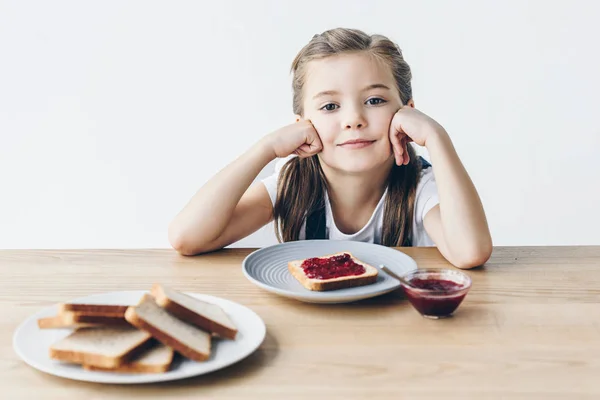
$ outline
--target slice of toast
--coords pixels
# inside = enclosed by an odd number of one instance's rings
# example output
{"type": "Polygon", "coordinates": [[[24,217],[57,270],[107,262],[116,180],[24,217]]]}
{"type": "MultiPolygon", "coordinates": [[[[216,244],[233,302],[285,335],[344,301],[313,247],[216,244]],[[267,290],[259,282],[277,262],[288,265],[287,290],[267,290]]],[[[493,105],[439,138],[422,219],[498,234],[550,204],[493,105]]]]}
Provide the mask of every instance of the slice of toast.
{"type": "Polygon", "coordinates": [[[61,314],[65,312],[75,312],[87,315],[103,315],[105,316],[120,315],[124,317],[124,315],[128,307],[127,305],[94,304],[76,303],[60,303],[58,313],[61,314]]]}
{"type": "Polygon", "coordinates": [[[197,299],[185,294],[159,284],[154,284],[151,290],[151,293],[157,304],[175,316],[204,330],[223,338],[234,339],[238,331],[236,327],[229,317],[219,306],[197,299]]]}
{"type": "Polygon", "coordinates": [[[72,321],[66,321],[63,316],[57,314],[57,316],[41,318],[37,320],[37,322],[39,329],[77,329],[89,327],[98,327],[103,325],[94,323],[83,323],[72,321]]]}
{"type": "Polygon", "coordinates": [[[88,365],[84,365],[83,367],[88,370],[113,372],[132,373],[160,373],[168,371],[172,363],[174,356],[174,351],[173,349],[158,342],[154,342],[153,346],[134,359],[113,369],[109,369],[88,365]]]}
{"type": "Polygon", "coordinates": [[[314,258],[325,259],[346,254],[348,254],[353,262],[362,266],[365,271],[359,275],[351,275],[325,279],[312,278],[308,276],[302,266],[303,262],[308,259],[299,260],[295,260],[288,263],[288,269],[293,276],[307,289],[313,291],[326,291],[366,285],[376,282],[378,272],[376,268],[357,259],[347,251],[314,258]]]}
{"type": "Polygon", "coordinates": [[[147,348],[151,343],[151,335],[147,332],[130,327],[118,327],[84,328],[76,331],[54,344],[50,348],[50,358],[70,363],[81,364],[111,369],[116,368],[135,357],[147,348]]]}
{"type": "Polygon", "coordinates": [[[37,322],[40,329],[76,328],[84,327],[107,326],[129,326],[129,323],[125,320],[124,315],[113,314],[109,315],[93,314],[85,314],[77,312],[67,311],[59,314],[53,317],[40,318],[37,322]]]}
{"type": "Polygon", "coordinates": [[[211,345],[211,335],[193,325],[187,323],[174,316],[159,306],[151,295],[145,294],[137,305],[129,307],[125,314],[126,319],[128,322],[142,330],[149,332],[153,337],[165,345],[172,348],[184,356],[196,361],[205,361],[210,357],[211,345]]]}

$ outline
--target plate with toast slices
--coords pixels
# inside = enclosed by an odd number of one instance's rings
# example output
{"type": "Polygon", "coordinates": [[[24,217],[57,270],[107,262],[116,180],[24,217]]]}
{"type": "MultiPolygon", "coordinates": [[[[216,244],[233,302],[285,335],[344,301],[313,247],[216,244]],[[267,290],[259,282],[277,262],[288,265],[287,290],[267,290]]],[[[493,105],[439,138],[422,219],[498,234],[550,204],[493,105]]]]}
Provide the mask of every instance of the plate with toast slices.
{"type": "Polygon", "coordinates": [[[265,290],[286,297],[310,303],[347,303],[373,297],[388,293],[400,287],[400,281],[379,269],[382,264],[400,276],[417,269],[417,265],[414,259],[398,250],[392,248],[365,242],[324,240],[302,240],[277,244],[257,250],[246,257],[242,264],[243,273],[249,280],[265,290]]]}
{"type": "Polygon", "coordinates": [[[259,316],[247,307],[225,299],[203,294],[184,293],[156,283],[149,291],[127,291],[99,294],[80,298],[44,309],[24,321],[17,329],[13,337],[13,345],[16,352],[27,364],[46,373],[75,380],[121,384],[132,384],[176,380],[209,373],[240,361],[255,351],[262,343],[266,334],[265,324],[259,316]]]}

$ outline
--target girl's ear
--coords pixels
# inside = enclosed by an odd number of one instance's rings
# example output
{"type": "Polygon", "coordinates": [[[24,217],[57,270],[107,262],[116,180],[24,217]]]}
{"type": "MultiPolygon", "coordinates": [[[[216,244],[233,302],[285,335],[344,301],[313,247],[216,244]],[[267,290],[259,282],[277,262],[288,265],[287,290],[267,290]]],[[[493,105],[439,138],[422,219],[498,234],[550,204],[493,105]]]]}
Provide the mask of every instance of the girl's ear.
{"type": "Polygon", "coordinates": [[[302,118],[302,116],[296,114],[295,117],[295,122],[299,122],[302,118]]]}
{"type": "Polygon", "coordinates": [[[410,108],[415,108],[414,100],[412,99],[410,99],[407,104],[407,106],[412,107],[410,108]]]}

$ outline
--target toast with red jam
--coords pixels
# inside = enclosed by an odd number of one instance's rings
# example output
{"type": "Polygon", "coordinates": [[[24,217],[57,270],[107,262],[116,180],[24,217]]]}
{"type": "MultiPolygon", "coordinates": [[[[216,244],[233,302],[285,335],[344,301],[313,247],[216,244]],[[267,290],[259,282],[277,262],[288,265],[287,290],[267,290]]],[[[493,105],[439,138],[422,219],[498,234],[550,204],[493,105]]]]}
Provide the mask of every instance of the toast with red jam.
{"type": "Polygon", "coordinates": [[[293,276],[307,289],[313,291],[326,291],[361,286],[375,283],[377,278],[378,272],[376,268],[361,261],[348,252],[342,252],[329,255],[299,260],[295,260],[288,263],[288,269],[293,276]]]}

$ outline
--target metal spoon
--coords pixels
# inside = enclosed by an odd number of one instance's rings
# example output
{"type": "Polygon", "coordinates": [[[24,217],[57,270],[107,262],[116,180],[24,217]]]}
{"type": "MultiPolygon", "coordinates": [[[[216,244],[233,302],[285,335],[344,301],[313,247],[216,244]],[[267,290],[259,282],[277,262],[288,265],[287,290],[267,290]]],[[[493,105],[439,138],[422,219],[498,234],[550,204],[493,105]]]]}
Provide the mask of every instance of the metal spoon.
{"type": "Polygon", "coordinates": [[[378,267],[382,270],[387,274],[391,276],[407,286],[411,287],[415,287],[414,286],[410,284],[407,280],[401,277],[395,273],[393,272],[388,268],[384,265],[382,264],[378,267]]]}

